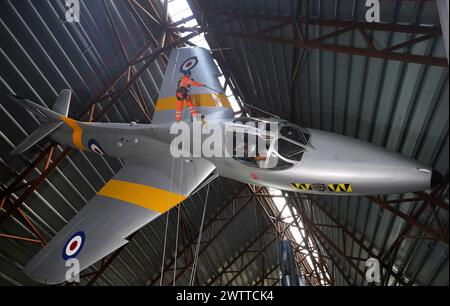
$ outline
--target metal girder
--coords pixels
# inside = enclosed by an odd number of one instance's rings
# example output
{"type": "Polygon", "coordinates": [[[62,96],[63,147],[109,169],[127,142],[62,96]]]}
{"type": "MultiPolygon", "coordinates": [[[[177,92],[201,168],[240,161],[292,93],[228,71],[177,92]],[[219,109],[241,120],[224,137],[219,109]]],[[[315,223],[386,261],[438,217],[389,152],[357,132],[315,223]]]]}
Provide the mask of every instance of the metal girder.
{"type": "MultiPolygon", "coordinates": [[[[305,54],[305,50],[301,50],[300,55],[298,53],[299,49],[294,46],[292,48],[292,62],[291,64],[292,68],[292,72],[289,87],[289,112],[288,110],[289,116],[289,121],[293,121],[294,108],[295,104],[294,102],[295,94],[295,86],[297,82],[295,82],[299,74],[300,70],[300,66],[303,60],[305,54]]],[[[293,26],[293,35],[292,39],[295,40],[302,38],[304,39],[304,35],[301,28],[296,24],[288,23],[293,26]]],[[[297,2],[297,8],[296,17],[301,14],[302,2],[297,2]]]]}
{"type": "Polygon", "coordinates": [[[204,14],[208,16],[216,16],[233,17],[249,19],[265,20],[270,21],[287,22],[312,25],[332,27],[340,28],[347,27],[360,28],[366,30],[407,33],[414,34],[420,34],[437,36],[441,36],[442,34],[440,27],[430,26],[414,26],[401,24],[391,23],[368,22],[349,20],[326,19],[320,18],[314,18],[303,16],[277,15],[256,14],[248,13],[231,12],[216,10],[203,10],[204,14]]]}
{"type": "Polygon", "coordinates": [[[329,44],[320,42],[315,42],[292,39],[277,37],[273,37],[265,36],[253,33],[246,33],[227,31],[213,28],[209,28],[204,31],[216,34],[233,37],[244,38],[275,43],[285,44],[307,49],[314,49],[324,51],[328,51],[340,53],[370,57],[406,62],[444,67],[448,67],[447,59],[421,55],[408,54],[398,53],[382,50],[366,48],[362,48],[349,46],[329,44]]]}
{"type": "MultiPolygon", "coordinates": [[[[386,250],[380,257],[381,262],[387,262],[389,268],[383,276],[382,283],[386,284],[387,281],[395,263],[396,256],[398,251],[408,232],[412,227],[412,223],[407,223],[399,234],[395,240],[391,245],[388,250],[386,250]]],[[[417,220],[424,211],[426,207],[426,203],[422,203],[416,211],[413,216],[417,220]]]]}
{"type": "MultiPolygon", "coordinates": [[[[301,235],[303,242],[306,246],[306,248],[313,264],[314,270],[316,274],[318,279],[322,278],[327,282],[331,285],[331,280],[329,279],[325,270],[328,270],[324,262],[321,257],[320,249],[316,246],[310,246],[310,240],[311,242],[312,240],[314,244],[314,239],[310,239],[308,231],[304,231],[304,235],[301,227],[298,222],[298,218],[295,218],[295,223],[299,230],[300,235],[301,235]],[[316,249],[319,256],[318,260],[316,260],[316,258],[313,253],[312,249],[316,249]],[[322,274],[322,277],[321,276],[320,278],[319,269],[322,274]],[[319,260],[320,262],[317,261],[319,260]]],[[[288,203],[288,206],[290,210],[292,216],[298,215],[298,212],[294,212],[294,208],[290,205],[288,203]]],[[[329,276],[329,271],[328,274],[329,276]]]]}
{"type": "MultiPolygon", "coordinates": [[[[14,201],[14,204],[9,207],[5,212],[0,215],[0,226],[8,218],[9,218],[16,208],[21,208],[23,203],[49,175],[53,169],[55,169],[62,161],[71,151],[71,149],[65,149],[51,165],[45,170],[41,174],[22,194],[18,199],[14,201]]],[[[2,196],[10,197],[10,194],[2,192],[2,196]]],[[[11,189],[11,187],[16,187],[11,185],[8,189],[11,189]]],[[[28,168],[24,171],[28,172],[28,168]]]]}
{"type": "MultiPolygon", "coordinates": [[[[28,198],[47,178],[50,174],[73,150],[69,148],[62,151],[57,157],[53,157],[55,144],[50,143],[41,153],[37,155],[9,186],[2,186],[0,197],[0,225],[16,211],[19,213],[31,230],[40,240],[40,245],[46,245],[46,241],[26,215],[20,208],[28,198]],[[46,158],[43,169],[41,173],[37,178],[30,182],[23,184],[22,183],[39,165],[46,158]],[[11,199],[11,195],[22,189],[26,189],[6,210],[4,205],[7,199],[11,199]]],[[[159,48],[154,38],[134,56],[128,61],[128,63],[118,74],[74,119],[81,120],[85,115],[89,115],[90,121],[97,120],[107,113],[114,104],[132,87],[142,74],[159,56],[200,33],[201,32],[197,32],[178,39],[163,47],[159,48]],[[126,79],[121,89],[108,96],[109,100],[105,108],[98,114],[94,117],[95,105],[104,100],[106,95],[125,78],[126,79]],[[145,61],[145,63],[133,76],[131,73],[132,66],[145,61]],[[153,47],[155,50],[146,56],[146,55],[153,47]]],[[[128,60],[124,45],[121,40],[117,29],[105,1],[104,6],[108,16],[107,16],[114,30],[123,54],[128,60]]],[[[17,239],[34,243],[34,239],[5,234],[2,238],[17,239]]],[[[111,262],[116,256],[110,258],[111,262]]],[[[102,271],[100,271],[98,278],[102,271]]]]}
{"type": "MultiPolygon", "coordinates": [[[[284,235],[289,229],[290,231],[290,226],[294,224],[296,220],[295,217],[292,222],[288,223],[284,223],[282,228],[281,229],[279,233],[277,230],[277,235],[270,240],[269,242],[265,243],[264,243],[263,247],[259,249],[253,257],[249,260],[244,265],[243,256],[245,252],[241,252],[239,256],[229,265],[231,266],[237,259],[241,258],[241,264],[239,269],[225,285],[226,286],[230,285],[233,281],[245,271],[259,256],[263,254],[266,249],[272,245],[275,241],[279,240],[279,236],[284,235]]],[[[275,215],[275,219],[279,219],[281,216],[281,211],[276,217],[275,215]]],[[[248,248],[246,252],[250,252],[248,250],[248,248]]],[[[256,251],[252,251],[253,254],[256,251]]],[[[223,271],[226,272],[226,270],[223,271]]]]}
{"type": "MultiPolygon", "coordinates": [[[[114,88],[122,78],[126,76],[130,68],[137,64],[145,61],[145,63],[132,77],[128,78],[122,88],[112,94],[109,101],[99,113],[94,116],[91,112],[90,117],[96,121],[105,115],[111,108],[131,87],[157,58],[165,52],[169,51],[178,45],[184,43],[188,40],[202,33],[197,31],[179,39],[153,51],[150,55],[144,56],[155,44],[154,41],[151,42],[133,57],[132,57],[127,65],[121,71],[74,119],[80,120],[92,111],[94,105],[103,100],[105,96],[114,88]]],[[[69,154],[73,149],[67,148],[54,160],[28,188],[24,192],[15,202],[16,203],[4,212],[0,214],[0,225],[9,217],[16,207],[20,207],[22,204],[37,188],[48,176],[69,154]]],[[[25,178],[39,163],[46,155],[51,148],[47,147],[19,176],[13,183],[2,191],[0,199],[9,195],[11,190],[21,183],[25,178]]],[[[221,24],[228,21],[220,22],[221,24]]],[[[119,40],[121,39],[117,36],[119,40]]]]}
{"type": "MultiPolygon", "coordinates": [[[[406,282],[402,280],[402,276],[393,271],[391,267],[387,264],[380,258],[380,254],[375,254],[373,250],[366,246],[363,240],[356,237],[356,235],[341,223],[339,221],[336,217],[334,217],[332,213],[325,209],[323,205],[319,204],[317,200],[311,197],[310,200],[314,207],[320,210],[324,214],[335,224],[340,228],[344,236],[348,237],[354,242],[371,257],[379,259],[381,267],[389,271],[394,275],[394,276],[402,285],[406,285],[406,282]]],[[[343,249],[343,256],[349,257],[343,249]]]]}
{"type": "MultiPolygon", "coordinates": [[[[126,50],[124,43],[121,38],[117,27],[115,23],[109,8],[106,0],[103,0],[103,5],[105,9],[107,17],[114,31],[115,36],[118,43],[119,43],[121,52],[124,58],[127,63],[129,62],[129,57],[126,50]]],[[[145,107],[145,103],[141,102],[135,93],[133,87],[130,88],[130,93],[133,99],[136,103],[141,109],[143,113],[147,118],[149,123],[151,121],[150,116],[147,111],[145,107]]],[[[126,82],[130,81],[132,73],[136,68],[130,65],[127,70],[126,78],[126,82]]],[[[90,112],[90,121],[92,121],[94,116],[95,108],[94,104],[90,112]]],[[[134,86],[137,84],[135,83],[132,85],[134,86]]]]}
{"type": "MultiPolygon", "coordinates": [[[[252,198],[240,203],[238,208],[235,207],[235,197],[241,193],[246,187],[246,185],[242,185],[233,195],[230,199],[226,201],[214,215],[208,219],[203,228],[202,234],[210,238],[202,240],[200,249],[199,250],[199,255],[204,252],[211,243],[222,233],[226,226],[233,222],[237,215],[248,205],[252,198]]],[[[177,252],[176,256],[170,259],[168,263],[164,265],[163,271],[167,271],[174,263],[175,257],[179,258],[195,246],[197,240],[197,236],[191,238],[189,242],[181,250],[177,252]]],[[[183,265],[185,266],[179,269],[182,271],[175,276],[175,280],[182,276],[193,263],[193,256],[183,265]]],[[[161,271],[157,276],[147,282],[147,285],[154,285],[157,281],[161,279],[161,271]]]]}
{"type": "MultiPolygon", "coordinates": [[[[353,262],[337,244],[333,241],[322,231],[316,226],[315,226],[313,221],[302,212],[300,212],[303,222],[309,229],[311,233],[316,233],[316,235],[315,235],[319,242],[323,245],[327,244],[337,251],[348,263],[364,280],[365,273],[364,275],[364,271],[361,270],[358,265],[353,262]]],[[[331,254],[328,255],[332,256],[331,254]]]]}
{"type": "MultiPolygon", "coordinates": [[[[101,277],[104,272],[112,263],[117,257],[127,246],[127,244],[121,247],[115,251],[105,260],[105,258],[101,261],[101,265],[98,271],[88,274],[90,275],[85,275],[85,277],[90,276],[92,276],[86,285],[87,286],[91,286],[101,277]]],[[[130,241],[132,240],[135,234],[134,232],[133,234],[128,237],[127,240],[130,241]]]]}
{"type": "MultiPolygon", "coordinates": [[[[294,253],[298,265],[306,276],[307,276],[308,280],[311,285],[321,285],[321,278],[320,274],[317,268],[318,266],[311,267],[306,260],[306,256],[299,250],[304,247],[298,245],[291,232],[282,230],[286,224],[282,219],[278,217],[282,212],[278,212],[278,210],[273,202],[274,201],[268,201],[271,197],[265,197],[257,196],[256,198],[260,205],[260,207],[266,215],[280,236],[283,236],[292,242],[295,247],[294,249],[294,253]]],[[[297,225],[301,234],[302,228],[298,226],[297,216],[292,215],[293,219],[293,224],[297,225]]],[[[261,188],[260,193],[266,195],[270,195],[266,188],[261,188]]],[[[330,282],[325,275],[322,276],[326,277],[322,281],[329,284],[330,282]]],[[[306,241],[306,250],[310,249],[309,243],[306,241]]],[[[328,268],[323,266],[321,270],[327,269],[328,268]]],[[[255,187],[251,186],[249,187],[253,190],[255,187]]]]}
{"type": "MultiPolygon", "coordinates": [[[[224,285],[226,286],[230,285],[233,281],[245,271],[262,253],[278,239],[278,235],[277,235],[273,238],[260,249],[246,264],[240,267],[240,271],[238,273],[234,274],[232,278],[228,280],[228,282],[224,285]]],[[[283,230],[282,231],[284,232],[289,229],[289,227],[293,222],[291,224],[287,224],[283,230]]]]}
{"type": "Polygon", "coordinates": [[[161,25],[161,21],[154,17],[151,13],[147,11],[147,9],[142,6],[138,1],[134,0],[128,0],[130,3],[131,5],[131,1],[139,7],[156,25],[161,25]]]}
{"type": "Polygon", "coordinates": [[[272,227],[270,223],[269,225],[264,228],[262,232],[255,236],[246,247],[235,256],[234,256],[232,260],[228,260],[226,266],[222,267],[222,271],[214,276],[208,280],[207,285],[211,285],[216,281],[219,279],[219,283],[221,286],[222,282],[222,277],[226,272],[227,274],[227,270],[247,253],[272,227]]]}
{"type": "Polygon", "coordinates": [[[36,244],[42,244],[42,241],[40,240],[30,238],[19,236],[14,235],[2,234],[0,232],[0,238],[4,238],[17,240],[21,241],[28,242],[36,244]]]}
{"type": "MultiPolygon", "coordinates": [[[[418,219],[414,218],[407,214],[392,206],[387,203],[380,197],[369,196],[368,199],[382,208],[390,212],[396,216],[404,220],[409,224],[411,224],[417,227],[428,234],[429,236],[438,241],[448,244],[449,242],[448,235],[449,235],[448,231],[441,230],[441,233],[431,228],[431,226],[425,225],[418,221],[418,219]]],[[[430,200],[425,203],[432,203],[432,200],[430,200]]],[[[435,208],[431,207],[433,213],[435,208]]],[[[436,219],[439,220],[439,218],[436,219]]]]}
{"type": "MultiPolygon", "coordinates": [[[[259,198],[253,194],[245,195],[248,199],[240,207],[236,209],[231,206],[234,200],[243,197],[242,193],[246,186],[244,185],[221,210],[217,212],[214,216],[209,219],[203,230],[204,235],[209,233],[209,238],[201,242],[201,247],[199,250],[199,255],[204,252],[219,235],[234,219],[236,216],[254,197],[259,198]],[[221,217],[227,208],[233,212],[231,216],[221,217]],[[216,223],[220,224],[214,227],[216,223]],[[216,230],[211,232],[213,228],[216,230]]],[[[241,265],[240,271],[228,271],[232,264],[241,258],[244,253],[255,253],[255,251],[250,251],[250,249],[257,239],[252,240],[249,245],[234,258],[231,263],[228,263],[221,273],[216,275],[208,281],[208,285],[214,283],[223,273],[232,272],[236,274],[226,283],[229,284],[235,279],[255,260],[264,253],[265,250],[275,241],[277,237],[275,237],[256,253],[245,265],[241,265]]],[[[281,215],[267,211],[268,207],[262,209],[271,225],[277,232],[278,236],[286,235],[293,239],[292,235],[288,235],[290,227],[295,223],[296,219],[289,223],[282,221],[281,215]]],[[[189,268],[193,262],[193,255],[180,268],[174,269],[169,269],[173,266],[175,257],[168,262],[165,266],[164,271],[176,271],[175,276],[175,280],[179,279],[189,268]]],[[[311,276],[313,271],[308,265],[305,259],[305,255],[300,252],[298,246],[295,249],[296,258],[299,265],[303,266],[307,273],[311,276]]],[[[196,237],[193,237],[185,247],[177,253],[176,257],[180,258],[195,246],[196,237]]],[[[154,285],[161,277],[161,272],[158,275],[148,282],[148,285],[154,285]]],[[[267,192],[264,187],[253,190],[250,186],[251,191],[257,194],[267,192]]],[[[313,278],[308,281],[315,285],[320,285],[320,282],[313,278]]],[[[264,232],[268,231],[270,227],[265,227],[264,232]]],[[[173,283],[173,279],[165,284],[173,283]]],[[[259,206],[257,207],[262,207],[262,201],[259,206]]],[[[320,274],[317,272],[315,278],[320,274]]]]}
{"type": "MultiPolygon", "coordinates": [[[[47,167],[41,174],[25,191],[15,202],[10,208],[0,215],[0,225],[8,218],[16,207],[21,207],[22,203],[27,199],[48,176],[69,154],[72,150],[71,148],[67,148],[49,165],[47,167]]],[[[42,159],[44,159],[54,146],[54,144],[51,144],[40,154],[31,163],[2,193],[2,197],[8,196],[12,193],[9,191],[16,187],[37,167],[42,159]]],[[[96,97],[77,117],[78,120],[90,111],[92,106],[99,102],[115,85],[126,73],[129,67],[128,65],[120,72],[118,76],[111,81],[109,85],[104,88],[96,97]]],[[[134,59],[137,59],[145,54],[152,44],[150,44],[135,56],[134,59]]],[[[109,106],[113,106],[111,102],[109,106]]],[[[114,102],[115,102],[119,99],[117,98],[114,102]]]]}
{"type": "Polygon", "coordinates": [[[335,260],[333,255],[325,244],[321,244],[325,251],[329,256],[329,258],[333,264],[337,269],[339,272],[343,277],[346,280],[347,284],[355,286],[356,284],[353,283],[349,278],[345,272],[344,272],[342,267],[340,267],[340,264],[335,260]]]}
{"type": "Polygon", "coordinates": [[[263,275],[259,280],[254,283],[254,286],[259,286],[262,282],[264,287],[264,283],[265,281],[268,277],[270,275],[276,270],[280,268],[280,265],[278,264],[276,265],[275,265],[266,272],[263,275]]]}
{"type": "MultiPolygon", "coordinates": [[[[440,28],[432,26],[414,26],[391,23],[373,23],[350,20],[337,20],[317,18],[309,18],[309,16],[290,16],[274,15],[252,14],[211,10],[203,10],[204,15],[217,18],[224,17],[263,20],[275,22],[279,22],[279,24],[268,28],[267,31],[263,30],[255,33],[251,33],[233,32],[211,27],[203,27],[203,30],[214,34],[230,36],[291,45],[297,47],[342,53],[400,61],[439,66],[448,67],[447,59],[428,56],[392,52],[404,48],[410,47],[420,42],[427,40],[436,38],[442,35],[440,28]],[[381,49],[377,49],[365,31],[399,32],[409,34],[410,36],[421,35],[417,37],[412,37],[404,42],[381,49]],[[322,43],[326,39],[337,36],[350,31],[358,31],[367,44],[367,48],[361,48],[343,45],[322,43]],[[262,33],[270,32],[270,28],[285,26],[289,24],[295,26],[304,25],[306,34],[298,30],[293,33],[299,32],[301,37],[294,36],[293,39],[263,35],[262,33]],[[315,26],[331,28],[335,30],[320,37],[310,40],[308,28],[311,26],[315,26]]],[[[187,29],[180,28],[180,31],[187,29]]]]}

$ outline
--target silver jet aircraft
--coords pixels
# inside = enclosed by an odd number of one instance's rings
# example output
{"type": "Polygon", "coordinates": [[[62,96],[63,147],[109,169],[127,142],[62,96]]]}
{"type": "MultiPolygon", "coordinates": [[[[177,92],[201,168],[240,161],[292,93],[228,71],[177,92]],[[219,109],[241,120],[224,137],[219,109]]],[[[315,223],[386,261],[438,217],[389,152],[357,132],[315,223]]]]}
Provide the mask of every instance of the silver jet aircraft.
{"type": "MultiPolygon", "coordinates": [[[[71,91],[63,90],[51,110],[16,96],[9,97],[41,118],[44,124],[11,152],[18,155],[48,135],[62,145],[122,159],[125,165],[25,267],[24,271],[30,278],[49,285],[66,281],[66,261],[76,258],[82,270],[88,267],[128,242],[126,238],[185,199],[215,170],[221,176],[242,182],[296,192],[330,195],[364,195],[402,193],[428,189],[439,183],[442,177],[439,173],[428,166],[378,146],[337,134],[306,128],[281,120],[242,117],[237,119],[218,79],[219,72],[208,51],[200,48],[181,48],[172,51],[151,124],[121,123],[89,123],[76,121],[68,117],[71,91]],[[185,75],[199,82],[205,82],[206,86],[199,85],[180,95],[191,100],[206,122],[206,126],[230,124],[227,133],[232,133],[232,145],[223,147],[232,157],[172,157],[170,149],[171,142],[177,135],[169,133],[176,117],[180,80],[185,75]],[[277,123],[278,138],[268,137],[258,128],[260,123],[277,123]],[[258,148],[245,140],[250,136],[256,137],[258,142],[265,142],[265,152],[256,152],[258,148]],[[244,156],[237,156],[236,151],[245,152],[244,156]],[[254,123],[255,128],[247,128],[248,123],[254,123]],[[249,158],[249,153],[254,153],[255,158],[249,158]]],[[[181,119],[191,127],[199,122],[192,120],[188,109],[183,109],[181,119]]]]}

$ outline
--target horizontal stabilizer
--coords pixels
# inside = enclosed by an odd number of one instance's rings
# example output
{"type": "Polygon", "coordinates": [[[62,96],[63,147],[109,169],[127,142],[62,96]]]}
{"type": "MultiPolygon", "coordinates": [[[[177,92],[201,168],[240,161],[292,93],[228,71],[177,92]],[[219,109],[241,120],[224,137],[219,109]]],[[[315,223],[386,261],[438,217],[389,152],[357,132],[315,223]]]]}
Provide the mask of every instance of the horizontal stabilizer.
{"type": "Polygon", "coordinates": [[[31,147],[58,128],[58,127],[64,122],[61,121],[57,122],[52,122],[45,124],[36,130],[30,135],[21,143],[10,153],[11,155],[20,154],[24,152],[31,147]]]}
{"type": "Polygon", "coordinates": [[[62,90],[56,101],[52,110],[21,97],[14,95],[8,95],[8,98],[13,102],[18,104],[32,113],[43,119],[44,124],[30,135],[9,154],[13,155],[22,153],[57,129],[64,122],[63,119],[66,118],[69,110],[71,95],[71,90],[66,89],[62,90]]]}

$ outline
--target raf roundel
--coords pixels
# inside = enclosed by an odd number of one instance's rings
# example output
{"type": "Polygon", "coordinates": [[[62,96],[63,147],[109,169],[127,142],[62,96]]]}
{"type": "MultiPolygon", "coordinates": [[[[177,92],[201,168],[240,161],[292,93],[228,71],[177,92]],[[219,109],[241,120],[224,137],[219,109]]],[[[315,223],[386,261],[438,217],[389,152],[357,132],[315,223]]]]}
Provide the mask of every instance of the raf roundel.
{"type": "Polygon", "coordinates": [[[88,145],[89,149],[93,152],[101,155],[105,155],[104,151],[103,150],[97,142],[96,140],[92,139],[90,141],[89,139],[88,145]]]}
{"type": "Polygon", "coordinates": [[[64,247],[62,252],[62,256],[64,260],[67,260],[71,258],[75,258],[81,251],[84,245],[85,241],[85,236],[84,232],[80,231],[70,237],[67,241],[64,247]]]}
{"type": "Polygon", "coordinates": [[[183,73],[185,71],[193,69],[198,63],[198,61],[197,57],[193,57],[189,58],[185,61],[183,63],[180,68],[180,72],[183,73]]]}

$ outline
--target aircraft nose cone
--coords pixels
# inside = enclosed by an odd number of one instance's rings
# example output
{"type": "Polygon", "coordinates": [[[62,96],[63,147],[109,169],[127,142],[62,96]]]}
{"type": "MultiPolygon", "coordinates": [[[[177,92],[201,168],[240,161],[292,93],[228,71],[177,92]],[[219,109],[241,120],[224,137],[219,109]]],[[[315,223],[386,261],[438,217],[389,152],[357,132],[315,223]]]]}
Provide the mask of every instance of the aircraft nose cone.
{"type": "Polygon", "coordinates": [[[430,182],[431,187],[434,187],[438,185],[442,182],[443,178],[442,174],[438,171],[433,169],[432,171],[431,180],[431,184],[430,182]]]}

